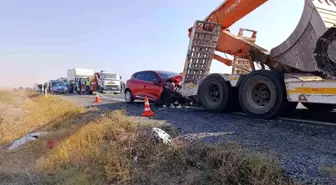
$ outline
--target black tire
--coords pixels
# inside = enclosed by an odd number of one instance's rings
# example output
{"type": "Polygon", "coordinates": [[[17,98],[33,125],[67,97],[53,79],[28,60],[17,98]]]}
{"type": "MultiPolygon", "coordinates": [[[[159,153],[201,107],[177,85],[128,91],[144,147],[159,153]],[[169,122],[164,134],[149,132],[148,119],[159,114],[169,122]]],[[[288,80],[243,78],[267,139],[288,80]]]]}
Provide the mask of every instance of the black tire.
{"type": "Polygon", "coordinates": [[[126,103],[133,103],[134,101],[133,95],[131,91],[132,90],[126,89],[125,92],[125,99],[126,103]],[[131,96],[129,98],[126,96],[131,96]]]}
{"type": "Polygon", "coordinates": [[[203,105],[205,109],[210,111],[213,112],[224,112],[228,111],[230,107],[231,89],[229,82],[225,81],[223,77],[221,75],[217,74],[212,74],[208,76],[207,76],[201,84],[199,88],[198,96],[200,101],[201,105],[203,105]]]}
{"type": "Polygon", "coordinates": [[[242,108],[248,115],[255,117],[264,119],[268,119],[276,117],[280,115],[284,110],[287,101],[283,73],[276,71],[263,70],[259,70],[250,73],[245,79],[242,83],[239,89],[239,101],[242,108]]]}
{"type": "Polygon", "coordinates": [[[335,108],[336,110],[336,105],[332,104],[328,104],[316,103],[308,103],[302,102],[302,105],[306,107],[309,111],[320,112],[329,112],[334,110],[335,108]]]}

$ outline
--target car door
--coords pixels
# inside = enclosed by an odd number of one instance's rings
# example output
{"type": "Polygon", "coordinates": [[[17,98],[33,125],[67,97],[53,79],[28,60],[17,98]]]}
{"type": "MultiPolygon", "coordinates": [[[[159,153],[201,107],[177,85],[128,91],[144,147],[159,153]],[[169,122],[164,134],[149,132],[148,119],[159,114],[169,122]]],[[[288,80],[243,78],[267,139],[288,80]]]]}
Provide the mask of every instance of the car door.
{"type": "Polygon", "coordinates": [[[145,95],[149,98],[153,100],[159,100],[160,98],[161,88],[162,88],[159,84],[155,84],[154,81],[159,82],[160,80],[159,76],[155,73],[151,71],[147,71],[145,74],[145,79],[146,83],[145,88],[145,95]]]}
{"type": "Polygon", "coordinates": [[[138,72],[134,74],[133,78],[134,78],[131,82],[131,90],[133,94],[134,97],[143,99],[144,97],[144,88],[146,84],[145,79],[145,72],[138,72]]]}

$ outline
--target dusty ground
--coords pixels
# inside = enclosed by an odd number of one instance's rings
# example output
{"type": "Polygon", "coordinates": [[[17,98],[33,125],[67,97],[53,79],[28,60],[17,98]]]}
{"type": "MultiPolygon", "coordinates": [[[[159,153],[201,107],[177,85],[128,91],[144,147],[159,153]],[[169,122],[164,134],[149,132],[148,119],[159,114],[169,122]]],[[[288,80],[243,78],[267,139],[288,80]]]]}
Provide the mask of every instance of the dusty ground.
{"type": "MultiPolygon", "coordinates": [[[[332,184],[336,184],[336,178],[330,173],[325,173],[324,169],[332,169],[336,164],[336,134],[336,126],[327,126],[302,122],[278,120],[268,121],[264,120],[252,119],[246,116],[230,114],[216,114],[194,109],[163,109],[153,106],[151,107],[155,114],[154,120],[164,120],[172,124],[178,128],[184,138],[195,140],[201,140],[207,142],[220,144],[230,142],[236,142],[244,145],[252,154],[261,151],[280,157],[281,165],[290,176],[307,183],[332,184]]],[[[103,95],[102,103],[97,106],[105,110],[112,109],[126,108],[128,115],[139,116],[143,110],[143,103],[136,103],[128,105],[122,102],[123,95],[103,95]]],[[[298,110],[293,118],[304,118],[314,120],[335,122],[336,114],[332,113],[324,115],[314,115],[308,114],[303,110],[298,110]]],[[[65,98],[85,106],[96,106],[92,102],[95,96],[75,96],[66,96],[65,98]]]]}

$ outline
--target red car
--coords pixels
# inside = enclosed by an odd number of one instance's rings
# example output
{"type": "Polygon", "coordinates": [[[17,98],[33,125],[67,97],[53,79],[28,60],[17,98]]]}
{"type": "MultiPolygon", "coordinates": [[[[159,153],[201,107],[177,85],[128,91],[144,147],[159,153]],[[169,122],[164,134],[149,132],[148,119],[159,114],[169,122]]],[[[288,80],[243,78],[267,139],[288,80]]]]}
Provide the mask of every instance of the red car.
{"type": "Polygon", "coordinates": [[[147,71],[140,71],[133,74],[129,80],[127,80],[125,90],[125,100],[129,103],[135,100],[143,100],[146,95],[149,101],[160,102],[163,98],[164,94],[166,94],[164,90],[167,85],[172,86],[179,86],[182,79],[182,75],[177,73],[166,71],[145,70],[147,71]]]}

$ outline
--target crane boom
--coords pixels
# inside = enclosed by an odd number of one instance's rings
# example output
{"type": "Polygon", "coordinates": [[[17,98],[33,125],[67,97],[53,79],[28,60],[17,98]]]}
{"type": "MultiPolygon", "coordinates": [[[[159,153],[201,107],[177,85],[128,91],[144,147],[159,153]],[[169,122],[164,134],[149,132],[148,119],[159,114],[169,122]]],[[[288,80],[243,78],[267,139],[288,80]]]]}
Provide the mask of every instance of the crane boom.
{"type": "MultiPolygon", "coordinates": [[[[221,26],[221,30],[219,33],[219,38],[215,50],[238,57],[239,57],[253,61],[258,61],[264,64],[268,58],[269,52],[265,49],[258,46],[253,43],[239,37],[233,34],[227,29],[233,24],[269,0],[226,0],[218,7],[211,13],[207,16],[203,22],[215,23],[221,26]]],[[[213,54],[213,58],[222,63],[228,66],[232,66],[232,61],[217,54],[213,54]]],[[[189,29],[189,37],[191,37],[193,27],[189,29]]],[[[254,69],[253,64],[250,68],[254,69]]]]}
{"type": "Polygon", "coordinates": [[[250,13],[251,12],[269,0],[226,0],[211,13],[206,17],[204,21],[210,22],[217,23],[222,25],[222,29],[224,29],[228,28],[233,24],[250,13]]]}

